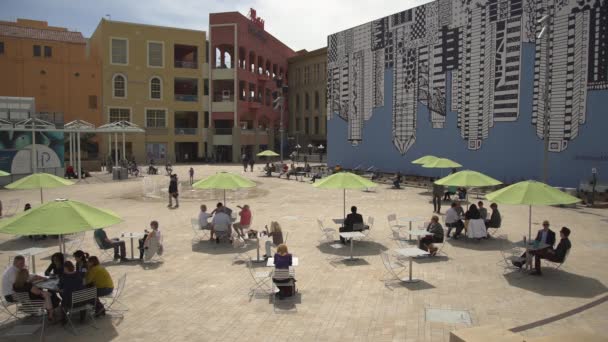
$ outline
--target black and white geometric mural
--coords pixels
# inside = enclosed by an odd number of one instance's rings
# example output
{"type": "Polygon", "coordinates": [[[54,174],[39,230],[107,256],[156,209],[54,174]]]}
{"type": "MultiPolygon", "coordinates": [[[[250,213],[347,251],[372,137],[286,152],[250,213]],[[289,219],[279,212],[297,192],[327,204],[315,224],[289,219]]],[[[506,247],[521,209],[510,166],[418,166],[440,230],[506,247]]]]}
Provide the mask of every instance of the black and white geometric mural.
{"type": "Polygon", "coordinates": [[[451,111],[457,112],[460,135],[471,150],[480,149],[496,123],[518,120],[520,108],[520,86],[522,47],[524,43],[535,43],[535,66],[532,122],[540,139],[549,138],[549,150],[557,153],[566,149],[569,141],[576,139],[585,120],[587,90],[608,89],[608,0],[437,0],[428,4],[391,15],[328,37],[328,120],[335,114],[348,122],[348,140],[355,146],[363,140],[363,124],[370,119],[374,108],[384,106],[386,96],[392,96],[392,142],[402,155],[416,142],[417,108],[422,105],[429,109],[429,119],[434,129],[442,129],[446,121],[448,74],[451,74],[451,111]],[[386,69],[393,72],[393,94],[384,94],[384,76],[386,69]],[[549,15],[546,31],[541,39],[536,39],[543,26],[538,21],[545,15],[549,15]],[[549,118],[547,138],[545,134],[545,118],[549,118]]]}

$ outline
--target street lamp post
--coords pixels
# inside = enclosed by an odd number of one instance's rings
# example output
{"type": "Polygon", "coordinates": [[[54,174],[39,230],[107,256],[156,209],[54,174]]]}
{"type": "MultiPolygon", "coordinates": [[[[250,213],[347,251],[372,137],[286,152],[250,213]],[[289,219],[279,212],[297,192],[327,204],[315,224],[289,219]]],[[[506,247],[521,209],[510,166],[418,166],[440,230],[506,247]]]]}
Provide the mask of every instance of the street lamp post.
{"type": "Polygon", "coordinates": [[[550,119],[549,84],[549,74],[550,70],[549,63],[549,52],[550,36],[549,32],[550,20],[550,15],[546,14],[537,22],[542,25],[542,27],[540,32],[537,37],[538,40],[545,38],[545,78],[543,96],[544,105],[543,130],[544,147],[543,156],[543,182],[548,183],[549,144],[550,126],[550,119]]]}
{"type": "Polygon", "coordinates": [[[322,164],[323,150],[325,147],[321,144],[318,146],[320,158],[320,161],[322,164]]]}
{"type": "Polygon", "coordinates": [[[299,151],[301,147],[299,144],[296,144],[295,149],[296,149],[297,157],[296,157],[299,162],[299,151]]]}

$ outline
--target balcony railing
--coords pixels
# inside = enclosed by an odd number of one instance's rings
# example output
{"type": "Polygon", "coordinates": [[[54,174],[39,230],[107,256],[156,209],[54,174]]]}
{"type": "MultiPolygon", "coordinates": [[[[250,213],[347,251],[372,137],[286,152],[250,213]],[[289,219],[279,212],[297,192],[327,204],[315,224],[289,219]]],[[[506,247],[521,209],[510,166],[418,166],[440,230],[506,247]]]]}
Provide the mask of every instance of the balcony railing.
{"type": "Polygon", "coordinates": [[[195,61],[185,61],[175,60],[174,63],[174,67],[179,68],[184,68],[197,69],[198,67],[198,63],[195,61]]]}
{"type": "Polygon", "coordinates": [[[214,134],[217,135],[232,135],[232,128],[215,128],[214,130],[214,134]]]}
{"type": "Polygon", "coordinates": [[[174,94],[175,100],[176,101],[193,102],[197,102],[198,100],[198,95],[180,94],[174,94]]]}
{"type": "Polygon", "coordinates": [[[220,93],[218,94],[214,94],[213,97],[213,101],[216,102],[233,102],[234,100],[234,94],[226,95],[220,93]]]}
{"type": "Polygon", "coordinates": [[[146,129],[146,134],[149,135],[167,135],[168,133],[168,129],[166,128],[148,127],[146,129]]]}
{"type": "Polygon", "coordinates": [[[174,128],[174,134],[177,135],[196,135],[198,130],[197,128],[174,128]]]}

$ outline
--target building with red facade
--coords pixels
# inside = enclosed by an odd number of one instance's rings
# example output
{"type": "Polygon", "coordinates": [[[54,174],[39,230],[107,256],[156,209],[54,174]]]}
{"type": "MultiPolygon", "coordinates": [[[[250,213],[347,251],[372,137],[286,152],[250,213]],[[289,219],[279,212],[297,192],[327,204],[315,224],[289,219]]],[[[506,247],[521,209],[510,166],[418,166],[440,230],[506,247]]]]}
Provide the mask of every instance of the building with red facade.
{"type": "MultiPolygon", "coordinates": [[[[287,84],[287,75],[288,59],[296,53],[264,29],[264,21],[256,15],[255,10],[251,10],[249,18],[237,12],[214,13],[210,14],[208,38],[210,55],[209,72],[210,77],[209,88],[211,100],[209,107],[209,127],[207,139],[212,154],[218,162],[239,161],[242,154],[255,154],[264,149],[272,148],[279,143],[281,118],[280,111],[273,109],[273,94],[277,89],[277,81],[287,84]]],[[[286,103],[283,115],[283,128],[288,126],[288,107],[286,103]]]]}

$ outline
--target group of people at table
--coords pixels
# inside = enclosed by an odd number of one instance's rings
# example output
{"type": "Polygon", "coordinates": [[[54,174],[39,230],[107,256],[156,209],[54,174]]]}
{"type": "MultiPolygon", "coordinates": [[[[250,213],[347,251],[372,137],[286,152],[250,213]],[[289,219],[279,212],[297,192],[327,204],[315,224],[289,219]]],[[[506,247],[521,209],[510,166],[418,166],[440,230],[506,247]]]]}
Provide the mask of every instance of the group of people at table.
{"type": "MultiPolygon", "coordinates": [[[[73,253],[74,261],[65,260],[62,253],[52,254],[51,261],[43,276],[29,273],[24,256],[20,255],[14,256],[12,264],[4,272],[2,276],[2,295],[7,302],[16,302],[15,293],[27,293],[30,300],[43,300],[50,321],[59,321],[56,310],[60,305],[65,309],[70,308],[72,295],[76,291],[91,287],[97,288],[97,297],[110,296],[114,289],[114,283],[109,273],[100,263],[98,258],[79,250],[73,253]],[[59,281],[55,285],[42,287],[41,283],[53,278],[59,281]]],[[[95,316],[105,315],[105,308],[98,299],[95,304],[95,316]]],[[[81,321],[85,318],[85,312],[81,310],[81,321]]],[[[63,316],[62,323],[67,322],[63,316]]]]}

